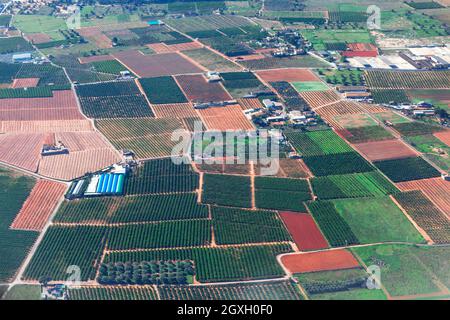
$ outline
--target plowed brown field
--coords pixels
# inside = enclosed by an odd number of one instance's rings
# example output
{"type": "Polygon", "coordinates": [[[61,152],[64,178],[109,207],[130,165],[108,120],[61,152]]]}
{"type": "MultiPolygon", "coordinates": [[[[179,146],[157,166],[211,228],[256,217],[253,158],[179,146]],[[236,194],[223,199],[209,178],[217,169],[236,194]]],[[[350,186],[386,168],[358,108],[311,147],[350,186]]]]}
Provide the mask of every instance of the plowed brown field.
{"type": "Polygon", "coordinates": [[[394,140],[387,140],[368,142],[366,143],[354,144],[357,150],[363,154],[372,161],[388,160],[405,158],[418,156],[418,152],[415,152],[401,141],[396,139],[394,140]]]}
{"type": "Polygon", "coordinates": [[[43,228],[56,207],[59,200],[63,195],[66,189],[66,185],[61,183],[54,182],[46,180],[39,180],[34,187],[11,226],[12,229],[28,230],[37,231],[42,231],[43,228]]]}
{"type": "Polygon", "coordinates": [[[37,98],[26,98],[4,99],[0,99],[0,121],[24,121],[47,120],[64,120],[85,119],[79,112],[75,97],[73,92],[69,90],[53,91],[53,97],[37,98]]]}
{"type": "Polygon", "coordinates": [[[310,70],[293,68],[294,69],[276,69],[261,71],[256,72],[264,81],[269,82],[274,82],[285,81],[289,82],[306,81],[320,81],[320,79],[312,72],[310,70]]]}
{"type": "Polygon", "coordinates": [[[115,58],[110,55],[95,55],[97,56],[84,57],[80,57],[79,60],[81,64],[84,64],[93,62],[108,61],[115,60],[113,59],[115,58]]]}
{"type": "Polygon", "coordinates": [[[450,146],[450,130],[445,130],[440,132],[434,133],[435,138],[436,137],[448,146],[450,146]]]}
{"type": "Polygon", "coordinates": [[[290,212],[280,212],[280,215],[284,222],[288,230],[292,236],[298,248],[303,251],[321,249],[328,248],[329,246],[327,241],[320,231],[311,215],[302,213],[290,212]]]}
{"type": "Polygon", "coordinates": [[[40,78],[20,78],[18,79],[14,79],[14,80],[11,87],[14,88],[22,88],[35,87],[38,85],[40,78]]]}
{"type": "Polygon", "coordinates": [[[341,98],[336,92],[332,90],[327,90],[329,91],[321,91],[301,92],[300,95],[311,107],[313,109],[329,104],[339,101],[341,98]]]}
{"type": "Polygon", "coordinates": [[[145,55],[136,50],[129,50],[116,53],[114,55],[118,60],[136,74],[142,77],[154,77],[182,74],[201,73],[204,71],[177,53],[156,54],[152,55],[145,55]]]}
{"type": "Polygon", "coordinates": [[[239,104],[243,110],[256,109],[262,108],[262,105],[259,99],[255,98],[243,98],[237,100],[239,104]]]}
{"type": "Polygon", "coordinates": [[[283,256],[281,259],[282,264],[292,273],[301,273],[336,270],[356,268],[360,266],[357,260],[350,251],[343,249],[333,250],[320,252],[306,253],[302,253],[283,256]]]}
{"type": "Polygon", "coordinates": [[[46,139],[46,134],[0,134],[0,161],[34,172],[37,172],[41,149],[46,139]]]}
{"type": "Polygon", "coordinates": [[[177,76],[176,79],[178,83],[190,101],[199,103],[214,102],[227,101],[233,99],[226,91],[223,87],[221,83],[208,83],[204,76],[200,75],[183,75],[181,76],[177,76]]]}
{"type": "Polygon", "coordinates": [[[199,109],[197,110],[199,114],[206,126],[208,130],[217,130],[221,131],[232,130],[254,130],[253,126],[250,122],[244,115],[239,105],[231,105],[223,107],[213,107],[205,109],[199,109]]]}
{"type": "Polygon", "coordinates": [[[93,129],[92,123],[88,120],[65,120],[53,121],[4,121],[0,122],[0,133],[4,132],[9,133],[35,133],[58,132],[73,132],[92,131],[93,129]]]}

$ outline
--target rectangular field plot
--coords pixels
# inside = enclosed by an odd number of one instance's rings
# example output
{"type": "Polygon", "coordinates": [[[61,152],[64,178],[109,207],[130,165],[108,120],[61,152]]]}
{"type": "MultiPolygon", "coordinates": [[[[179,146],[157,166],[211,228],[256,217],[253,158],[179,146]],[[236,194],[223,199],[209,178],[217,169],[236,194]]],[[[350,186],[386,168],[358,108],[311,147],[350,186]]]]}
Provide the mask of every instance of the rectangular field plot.
{"type": "Polygon", "coordinates": [[[254,70],[278,69],[281,68],[320,68],[328,66],[321,61],[309,55],[305,55],[303,56],[299,56],[280,58],[271,57],[267,57],[263,59],[242,61],[241,64],[245,66],[247,69],[254,70]]]}
{"type": "Polygon", "coordinates": [[[128,287],[112,286],[83,286],[85,287],[80,287],[69,289],[69,300],[92,300],[99,301],[106,300],[104,301],[125,300],[141,300],[145,301],[152,300],[158,300],[157,296],[156,291],[153,286],[128,287]]]}
{"type": "Polygon", "coordinates": [[[290,281],[275,281],[271,282],[266,282],[247,284],[243,283],[241,284],[197,286],[186,286],[182,287],[170,286],[164,286],[158,287],[159,294],[162,300],[301,300],[303,299],[298,289],[294,283],[290,281]]]}
{"type": "Polygon", "coordinates": [[[305,69],[299,69],[294,68],[290,69],[285,69],[263,70],[257,72],[258,76],[262,79],[267,82],[278,82],[282,81],[291,82],[296,82],[319,81],[319,79],[312,71],[305,69]]]}
{"type": "Polygon", "coordinates": [[[205,125],[208,130],[222,131],[231,130],[249,130],[253,131],[255,129],[252,124],[245,116],[240,106],[237,104],[235,105],[228,105],[224,107],[213,107],[205,109],[197,109],[197,111],[205,125]]]}
{"type": "Polygon", "coordinates": [[[382,290],[369,290],[366,286],[366,282],[369,275],[363,268],[354,268],[352,269],[315,272],[299,274],[295,276],[307,293],[310,299],[315,300],[385,300],[386,297],[382,290]]]}
{"type": "Polygon", "coordinates": [[[329,247],[328,243],[318,227],[315,222],[311,215],[295,212],[280,212],[280,215],[284,222],[289,232],[292,236],[298,248],[303,251],[322,249],[329,247]]]}
{"type": "Polygon", "coordinates": [[[184,103],[188,102],[188,101],[174,79],[168,76],[166,77],[144,78],[138,80],[151,104],[167,104],[184,103]]]}
{"type": "Polygon", "coordinates": [[[359,143],[354,145],[357,150],[371,161],[381,161],[386,160],[401,159],[405,158],[414,157],[418,155],[413,149],[409,147],[403,142],[401,140],[393,139],[394,140],[372,141],[374,142],[359,143]]]}
{"type": "Polygon", "coordinates": [[[298,132],[287,132],[286,135],[289,140],[297,151],[304,156],[316,156],[332,154],[336,154],[352,152],[353,150],[344,140],[331,130],[326,130],[322,131],[316,131],[304,133],[298,132]]]}
{"type": "Polygon", "coordinates": [[[80,101],[83,111],[88,117],[95,118],[112,118],[145,117],[151,117],[153,114],[145,98],[140,92],[134,81],[122,81],[120,82],[110,82],[106,83],[77,86],[77,93],[80,97],[80,101]]]}
{"type": "Polygon", "coordinates": [[[174,28],[183,32],[189,32],[203,30],[212,30],[230,27],[241,27],[248,26],[252,25],[250,21],[244,17],[238,16],[226,15],[221,16],[213,15],[207,16],[189,17],[181,19],[168,19],[164,20],[166,23],[174,28]]]}
{"type": "Polygon", "coordinates": [[[81,271],[81,280],[86,281],[95,277],[97,263],[104,246],[104,239],[107,229],[103,227],[85,226],[66,227],[58,226],[52,226],[46,233],[24,274],[24,278],[36,280],[43,276],[47,276],[52,278],[52,280],[63,280],[67,278],[67,268],[72,265],[76,265],[80,267],[81,271]]]}
{"type": "Polygon", "coordinates": [[[450,88],[450,71],[447,70],[443,71],[391,71],[371,70],[366,72],[365,77],[369,87],[379,89],[446,89],[450,88]]]}
{"type": "Polygon", "coordinates": [[[233,98],[226,92],[221,84],[216,82],[207,82],[206,78],[202,75],[182,75],[175,78],[188,98],[192,102],[199,103],[216,102],[227,101],[233,98]]]}
{"type": "Polygon", "coordinates": [[[345,174],[369,172],[374,170],[374,167],[369,164],[365,159],[355,152],[348,152],[346,153],[332,154],[317,156],[309,156],[304,158],[305,163],[315,176],[321,176],[345,174]]]}
{"type": "Polygon", "coordinates": [[[340,216],[332,202],[319,201],[317,202],[312,202],[308,203],[308,208],[331,246],[335,246],[335,247],[352,245],[360,243],[358,239],[346,221],[340,216]]]}
{"type": "Polygon", "coordinates": [[[384,276],[383,282],[386,289],[391,296],[397,297],[406,296],[410,299],[417,295],[417,298],[424,297],[431,294],[442,295],[443,287],[449,287],[450,283],[448,275],[450,256],[450,250],[446,247],[432,247],[420,248],[412,246],[402,245],[379,245],[362,248],[355,248],[351,250],[362,259],[367,266],[376,263],[381,266],[381,272],[384,276]],[[405,272],[405,266],[414,266],[414,268],[410,268],[409,272],[405,272]],[[441,289],[437,284],[442,285],[441,289]]]}
{"type": "Polygon", "coordinates": [[[197,118],[200,124],[202,123],[200,118],[198,118],[198,114],[191,103],[176,103],[174,104],[164,104],[152,105],[152,109],[154,110],[156,117],[161,118],[177,118],[182,120],[184,125],[184,121],[189,121],[189,119],[193,119],[197,118]]]}
{"type": "Polygon", "coordinates": [[[21,37],[14,37],[8,38],[4,37],[6,38],[0,38],[0,54],[5,54],[17,52],[21,52],[33,50],[31,44],[21,37]]]}
{"type": "Polygon", "coordinates": [[[0,99],[0,121],[28,121],[51,120],[80,120],[84,118],[79,111],[74,93],[69,90],[59,90],[53,92],[51,97],[25,98],[0,99]]]}
{"type": "Polygon", "coordinates": [[[396,185],[403,191],[420,190],[443,212],[450,218],[450,199],[448,196],[450,193],[450,187],[449,183],[441,178],[434,178],[430,179],[424,179],[412,181],[401,182],[396,185]]]}
{"type": "Polygon", "coordinates": [[[303,203],[305,201],[311,200],[312,198],[307,180],[264,177],[255,177],[255,197],[256,207],[265,209],[284,210],[290,211],[305,212],[305,207],[303,203]]]}
{"type": "Polygon", "coordinates": [[[11,226],[12,229],[28,230],[33,231],[42,231],[48,219],[53,212],[67,187],[64,184],[45,180],[39,180],[33,189],[11,226]]]}
{"type": "Polygon", "coordinates": [[[211,222],[207,220],[194,220],[192,221],[173,221],[133,225],[119,226],[111,228],[108,237],[108,250],[119,250],[138,249],[159,248],[186,247],[197,246],[206,246],[210,244],[211,240],[211,222]]]}
{"type": "Polygon", "coordinates": [[[237,207],[243,207],[247,208],[251,207],[251,199],[252,197],[250,187],[250,177],[246,176],[238,176],[214,174],[205,174],[203,188],[202,201],[206,203],[237,207]]]}
{"type": "Polygon", "coordinates": [[[239,66],[206,48],[202,48],[200,49],[191,50],[183,52],[183,54],[194,60],[201,65],[207,69],[211,71],[224,72],[238,71],[241,69],[239,66]]]}
{"type": "Polygon", "coordinates": [[[359,263],[350,251],[343,249],[336,250],[308,253],[302,253],[286,255],[281,258],[281,262],[290,272],[294,274],[314,272],[322,271],[335,270],[351,269],[360,267],[359,263]]]}
{"type": "Polygon", "coordinates": [[[26,256],[28,252],[38,236],[37,232],[32,231],[12,230],[10,226],[21,209],[32,189],[36,181],[33,179],[2,168],[0,168],[0,200],[2,207],[0,217],[0,255],[3,259],[0,259],[0,282],[5,283],[9,282],[13,278],[26,256]]]}
{"type": "Polygon", "coordinates": [[[321,200],[329,199],[348,198],[353,198],[377,196],[381,196],[399,192],[399,190],[388,180],[378,172],[374,171],[374,172],[341,175],[313,178],[311,181],[315,195],[321,200]]]}
{"type": "Polygon", "coordinates": [[[220,73],[223,80],[223,83],[228,92],[232,95],[233,98],[241,98],[250,94],[261,91],[266,91],[268,90],[253,73],[249,72],[231,72],[227,73],[220,73]]]}
{"type": "Polygon", "coordinates": [[[190,164],[174,164],[170,158],[162,159],[147,161],[135,169],[130,177],[126,180],[125,191],[126,194],[151,194],[168,193],[191,192],[195,190],[199,187],[199,177],[190,164]]]}
{"type": "Polygon", "coordinates": [[[385,129],[380,126],[376,125],[365,126],[359,127],[354,127],[348,128],[342,121],[338,120],[337,121],[342,124],[350,134],[346,138],[349,142],[354,143],[360,143],[376,141],[380,141],[393,139],[392,134],[385,129]]]}
{"type": "Polygon", "coordinates": [[[389,241],[400,241],[414,243],[423,243],[424,239],[401,211],[389,197],[378,197],[376,198],[369,198],[338,200],[334,200],[332,203],[338,213],[347,223],[357,238],[361,243],[373,243],[389,241]]]}
{"type": "Polygon", "coordinates": [[[325,83],[321,82],[292,82],[293,87],[299,92],[309,92],[314,91],[312,92],[321,91],[325,91],[329,90],[329,88],[325,83]]]}
{"type": "Polygon", "coordinates": [[[405,122],[396,124],[392,127],[403,136],[415,136],[419,135],[432,134],[440,132],[444,130],[441,126],[433,125],[428,124],[415,121],[416,122],[405,122]]]}
{"type": "Polygon", "coordinates": [[[211,207],[213,222],[214,232],[216,243],[220,245],[275,242],[281,242],[290,241],[291,237],[286,230],[280,218],[276,212],[268,211],[258,211],[218,207],[211,207]]]}
{"type": "Polygon", "coordinates": [[[409,158],[393,160],[389,160],[374,162],[375,166],[379,169],[389,178],[394,182],[400,182],[423,179],[438,177],[442,174],[422,158],[420,157],[415,157],[413,158],[409,158]]]}
{"type": "Polygon", "coordinates": [[[450,243],[450,222],[446,216],[420,191],[411,191],[395,194],[395,198],[417,224],[421,228],[428,234],[435,243],[450,243]]]}
{"type": "Polygon", "coordinates": [[[132,150],[139,159],[146,159],[158,157],[170,156],[173,148],[177,144],[171,141],[172,132],[182,128],[182,123],[176,119],[163,119],[141,118],[136,118],[132,119],[120,119],[96,120],[96,126],[118,150],[125,149],[132,150]]]}
{"type": "Polygon", "coordinates": [[[196,279],[201,282],[216,282],[273,278],[282,276],[284,273],[281,267],[276,260],[276,256],[283,253],[292,252],[291,246],[284,244],[278,245],[251,246],[219,248],[204,248],[174,249],[110,253],[105,258],[105,263],[114,262],[124,262],[128,261],[133,262],[161,260],[193,260],[195,264],[196,279]]]}
{"type": "Polygon", "coordinates": [[[122,51],[124,52],[115,53],[113,56],[129,69],[139,76],[142,77],[154,77],[174,75],[180,74],[199,73],[204,72],[201,68],[197,66],[177,53],[173,53],[150,55],[145,55],[138,51],[122,51]]]}
{"type": "Polygon", "coordinates": [[[73,201],[65,201],[54,218],[54,223],[75,223],[79,224],[100,223],[106,224],[161,221],[208,218],[208,211],[206,206],[198,204],[196,194],[192,193],[187,194],[155,195],[130,196],[119,198],[115,197],[84,199],[73,201]]]}

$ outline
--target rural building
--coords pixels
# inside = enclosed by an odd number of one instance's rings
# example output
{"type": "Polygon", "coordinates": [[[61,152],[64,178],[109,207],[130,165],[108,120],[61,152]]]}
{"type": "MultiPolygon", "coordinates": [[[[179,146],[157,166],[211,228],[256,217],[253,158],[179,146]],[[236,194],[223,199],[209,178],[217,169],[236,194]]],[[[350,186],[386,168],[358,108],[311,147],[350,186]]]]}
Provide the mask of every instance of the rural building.
{"type": "Polygon", "coordinates": [[[23,53],[19,54],[14,54],[12,57],[12,61],[15,63],[20,63],[31,62],[32,60],[32,54],[30,53],[23,53]]]}
{"type": "Polygon", "coordinates": [[[347,45],[347,51],[343,52],[343,56],[348,57],[377,57],[379,54],[378,49],[375,45],[368,43],[351,43],[347,45]]]}

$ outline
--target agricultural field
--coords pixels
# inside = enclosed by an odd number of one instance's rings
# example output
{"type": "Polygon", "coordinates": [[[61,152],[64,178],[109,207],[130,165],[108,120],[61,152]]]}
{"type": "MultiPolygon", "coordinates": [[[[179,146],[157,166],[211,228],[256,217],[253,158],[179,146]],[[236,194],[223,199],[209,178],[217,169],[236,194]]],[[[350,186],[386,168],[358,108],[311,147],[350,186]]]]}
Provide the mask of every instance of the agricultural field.
{"type": "Polygon", "coordinates": [[[275,281],[271,282],[249,284],[229,285],[198,286],[188,287],[174,287],[172,286],[158,287],[158,291],[162,300],[302,300],[303,298],[295,284],[290,281],[275,281]]]}
{"type": "Polygon", "coordinates": [[[221,174],[205,174],[204,177],[202,199],[204,203],[238,207],[249,208],[251,207],[252,197],[250,185],[250,177],[246,176],[220,175],[221,174]]]}
{"type": "Polygon", "coordinates": [[[418,155],[412,148],[408,147],[405,143],[401,141],[396,139],[390,140],[384,140],[359,143],[354,144],[355,148],[362,154],[367,158],[372,161],[378,161],[398,159],[414,157],[418,155]]]}
{"type": "Polygon", "coordinates": [[[314,49],[318,51],[327,49],[327,46],[345,43],[373,43],[374,40],[370,34],[367,30],[331,30],[319,29],[317,30],[306,30],[302,32],[303,36],[313,44],[314,49]]]}
{"type": "Polygon", "coordinates": [[[314,91],[312,92],[321,91],[325,91],[329,90],[329,88],[325,83],[321,82],[293,82],[292,85],[299,93],[305,92],[309,92],[314,91]]]}
{"type": "Polygon", "coordinates": [[[354,268],[352,269],[315,272],[299,274],[295,276],[307,293],[310,299],[315,300],[385,300],[386,297],[382,290],[369,290],[366,286],[366,282],[369,274],[362,268],[354,268]]]}
{"type": "Polygon", "coordinates": [[[369,172],[374,170],[373,166],[366,161],[365,159],[355,152],[348,152],[344,153],[330,154],[325,155],[309,156],[304,158],[305,163],[315,176],[322,176],[369,172]]]}
{"type": "Polygon", "coordinates": [[[190,164],[174,164],[171,158],[164,159],[160,159],[147,161],[135,168],[130,177],[127,178],[125,188],[125,193],[130,195],[137,194],[157,194],[172,193],[191,192],[195,190],[199,187],[199,178],[197,173],[193,171],[193,169],[190,164]]]}
{"type": "Polygon", "coordinates": [[[233,98],[241,98],[253,93],[268,90],[257,78],[253,73],[249,72],[235,72],[231,73],[220,73],[223,80],[223,83],[227,91],[230,93],[233,98]]]}
{"type": "Polygon", "coordinates": [[[420,297],[428,294],[441,295],[444,287],[448,288],[449,284],[448,270],[449,254],[448,248],[444,247],[427,247],[419,248],[414,246],[402,245],[379,245],[362,248],[355,248],[351,250],[363,260],[366,265],[370,265],[375,264],[380,266],[383,277],[382,282],[389,294],[394,297],[407,296],[411,298],[414,296],[420,297]],[[409,272],[405,272],[404,267],[409,265],[415,268],[409,268],[409,272]]]}
{"type": "Polygon", "coordinates": [[[2,213],[0,216],[0,255],[8,259],[0,259],[0,282],[6,283],[12,280],[31,247],[37,238],[39,232],[18,230],[13,230],[9,228],[31,192],[36,181],[32,178],[15,173],[6,169],[0,168],[0,190],[3,190],[0,194],[0,201],[2,204],[2,213]]]}
{"type": "Polygon", "coordinates": [[[69,294],[70,300],[95,300],[97,301],[106,300],[110,301],[115,300],[142,300],[146,301],[151,300],[157,300],[157,295],[153,286],[137,287],[129,287],[107,286],[86,286],[84,287],[77,287],[69,289],[69,294]]]}
{"type": "Polygon", "coordinates": [[[346,198],[374,197],[387,195],[399,192],[397,188],[383,176],[375,171],[373,172],[341,175],[313,178],[311,182],[314,193],[320,200],[346,198]]]}
{"type": "Polygon", "coordinates": [[[329,246],[327,241],[321,232],[311,215],[295,212],[280,212],[280,215],[293,239],[298,248],[302,251],[314,250],[328,248],[329,246]]]}
{"type": "Polygon", "coordinates": [[[417,224],[421,228],[428,234],[434,243],[446,243],[450,242],[450,222],[447,218],[422,192],[417,190],[418,191],[412,191],[400,193],[394,195],[395,198],[417,224]]]}
{"type": "Polygon", "coordinates": [[[406,138],[406,141],[413,147],[420,152],[424,154],[424,156],[435,164],[443,170],[448,172],[450,169],[450,160],[448,156],[450,149],[446,144],[433,135],[420,135],[418,136],[410,136],[406,138]]]}
{"type": "Polygon", "coordinates": [[[24,38],[20,37],[13,37],[9,38],[0,38],[0,54],[5,54],[19,52],[30,51],[34,49],[32,47],[24,38]]]}
{"type": "Polygon", "coordinates": [[[370,70],[365,73],[367,85],[372,89],[441,89],[450,88],[450,71],[392,71],[370,70]]]}
{"type": "Polygon", "coordinates": [[[362,71],[358,70],[345,70],[323,69],[318,70],[318,74],[323,77],[326,82],[333,85],[356,86],[361,86],[365,84],[364,76],[362,71]]]}
{"type": "Polygon", "coordinates": [[[184,103],[188,102],[188,101],[173,77],[157,77],[153,78],[143,78],[138,80],[144,92],[151,104],[167,104],[184,103]],[[160,89],[163,88],[163,90],[160,89]]]}
{"type": "Polygon", "coordinates": [[[417,122],[407,122],[397,123],[392,127],[402,135],[405,136],[416,136],[421,135],[432,134],[440,132],[444,130],[443,128],[437,125],[424,123],[415,121],[417,122]]]}
{"type": "Polygon", "coordinates": [[[199,49],[189,50],[182,53],[190,58],[194,60],[200,64],[207,69],[212,71],[223,72],[231,72],[240,70],[239,66],[224,58],[210,50],[206,48],[201,48],[199,49]]]}
{"type": "Polygon", "coordinates": [[[438,170],[433,167],[421,157],[411,157],[413,158],[408,158],[391,160],[387,160],[374,162],[374,165],[379,169],[390,179],[394,182],[401,182],[415,180],[432,178],[441,176],[441,174],[438,170]]]}
{"type": "Polygon", "coordinates": [[[269,209],[289,211],[305,212],[304,202],[312,199],[308,183],[307,180],[264,177],[255,177],[255,199],[256,207],[260,208],[269,209]]]}
{"type": "MultiPolygon", "coordinates": [[[[354,144],[362,143],[366,143],[376,141],[381,141],[393,139],[392,134],[382,127],[377,125],[368,125],[370,126],[352,127],[347,127],[345,128],[350,134],[345,138],[350,142],[354,144]]],[[[337,120],[340,122],[342,121],[337,120]]]]}
{"type": "Polygon", "coordinates": [[[74,201],[65,201],[57,213],[54,219],[55,223],[72,223],[80,224],[101,223],[106,224],[129,223],[194,219],[206,219],[208,215],[207,207],[199,204],[198,203],[196,194],[192,193],[174,194],[143,195],[129,196],[122,198],[113,197],[101,198],[82,199],[74,201]]]}
{"type": "Polygon", "coordinates": [[[276,212],[268,211],[254,211],[214,206],[211,208],[214,232],[216,243],[220,245],[242,244],[251,243],[284,242],[291,240],[290,236],[286,230],[280,218],[276,212]]]}
{"type": "Polygon", "coordinates": [[[287,132],[286,135],[289,140],[298,153],[306,157],[315,156],[319,156],[352,152],[353,150],[347,143],[331,130],[325,130],[323,131],[318,131],[302,133],[300,132],[287,132]]]}
{"type": "Polygon", "coordinates": [[[104,240],[107,231],[106,227],[86,226],[74,226],[70,227],[58,226],[52,226],[46,233],[44,238],[40,244],[36,253],[33,257],[24,274],[24,278],[38,280],[41,276],[46,276],[50,277],[54,280],[64,280],[67,276],[67,268],[72,265],[76,265],[80,267],[81,273],[81,280],[85,281],[90,279],[94,279],[96,271],[96,264],[102,252],[104,245],[104,240]],[[89,247],[89,251],[84,249],[89,247]]]}
{"type": "Polygon", "coordinates": [[[267,57],[262,59],[242,61],[241,62],[242,65],[251,70],[264,70],[268,69],[291,68],[321,68],[326,67],[325,63],[309,55],[305,55],[301,56],[298,56],[282,58],[267,57]]]}
{"type": "Polygon", "coordinates": [[[243,246],[237,247],[237,246],[210,248],[172,249],[143,251],[115,252],[108,254],[105,258],[104,263],[129,261],[133,262],[163,260],[193,260],[195,264],[196,279],[201,282],[215,282],[226,281],[277,278],[284,274],[282,268],[277,262],[275,257],[280,254],[293,251],[288,244],[275,244],[273,245],[243,246]]]}
{"type": "Polygon", "coordinates": [[[204,76],[200,75],[181,75],[176,77],[176,80],[190,101],[196,103],[218,102],[223,101],[232,100],[232,97],[228,94],[220,83],[208,82],[204,76]]]}
{"type": "Polygon", "coordinates": [[[182,129],[182,123],[176,119],[132,118],[134,119],[100,119],[95,122],[96,126],[117,149],[123,149],[132,150],[137,157],[141,159],[147,159],[159,157],[170,156],[173,148],[176,143],[171,141],[172,132],[178,129],[182,129]]]}

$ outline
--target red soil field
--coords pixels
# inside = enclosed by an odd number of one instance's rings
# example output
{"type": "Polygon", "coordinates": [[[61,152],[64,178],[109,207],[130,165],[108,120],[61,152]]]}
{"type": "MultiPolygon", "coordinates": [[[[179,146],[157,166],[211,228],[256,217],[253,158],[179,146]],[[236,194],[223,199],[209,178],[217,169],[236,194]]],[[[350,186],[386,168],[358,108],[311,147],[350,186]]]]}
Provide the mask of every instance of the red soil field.
{"type": "Polygon", "coordinates": [[[110,55],[95,55],[97,56],[84,57],[80,57],[79,60],[81,64],[84,64],[94,62],[104,61],[108,61],[115,60],[113,59],[115,58],[110,55]]]}
{"type": "Polygon", "coordinates": [[[261,54],[249,54],[251,55],[239,56],[234,58],[234,61],[238,62],[241,61],[260,60],[265,58],[265,56],[261,54]]]}
{"type": "Polygon", "coordinates": [[[242,109],[243,110],[256,109],[264,107],[262,105],[262,104],[259,99],[255,98],[243,98],[241,99],[237,99],[238,102],[242,109]]]}
{"type": "Polygon", "coordinates": [[[440,140],[448,146],[450,146],[450,130],[445,130],[440,132],[434,133],[434,136],[440,140]]]}
{"type": "Polygon", "coordinates": [[[0,121],[0,133],[35,133],[58,132],[74,132],[93,131],[92,123],[88,120],[61,120],[55,121],[49,120],[51,121],[0,121]]]}
{"type": "Polygon", "coordinates": [[[415,152],[401,141],[395,139],[393,140],[388,140],[368,142],[366,143],[354,144],[357,150],[366,156],[369,160],[374,161],[386,160],[406,158],[410,157],[414,157],[419,154],[415,152]]]}
{"type": "Polygon", "coordinates": [[[221,83],[213,82],[215,83],[210,83],[201,75],[182,75],[175,77],[178,83],[186,95],[188,99],[194,102],[204,103],[209,102],[215,102],[232,100],[232,98],[226,91],[223,87],[221,83]]]}
{"type": "Polygon", "coordinates": [[[162,43],[154,43],[152,44],[148,44],[147,46],[156,53],[158,54],[167,53],[175,52],[169,48],[166,44],[162,43]]]}
{"type": "Polygon", "coordinates": [[[89,39],[90,40],[95,43],[98,48],[102,49],[111,48],[112,46],[112,40],[107,37],[99,28],[95,27],[83,27],[85,28],[78,29],[77,32],[82,36],[89,39]]]}
{"type": "Polygon", "coordinates": [[[14,79],[14,80],[11,87],[14,88],[20,88],[35,87],[38,85],[40,78],[20,78],[18,79],[14,79]]]}
{"type": "Polygon", "coordinates": [[[196,109],[202,119],[204,124],[208,130],[217,130],[221,131],[232,130],[254,130],[253,126],[250,122],[244,115],[239,105],[231,105],[223,107],[215,107],[204,109],[196,109]]]}
{"type": "Polygon", "coordinates": [[[143,77],[154,77],[171,75],[195,73],[200,73],[204,71],[177,53],[158,54],[150,55],[145,55],[136,50],[131,50],[115,53],[114,57],[137,75],[143,77]]]}
{"type": "Polygon", "coordinates": [[[421,190],[434,204],[450,218],[450,181],[445,181],[441,178],[431,178],[429,179],[425,179],[405,182],[397,183],[398,188],[403,191],[417,190],[421,190]]]}
{"type": "Polygon", "coordinates": [[[68,154],[43,157],[39,164],[39,169],[38,173],[44,176],[50,177],[63,180],[70,180],[83,175],[88,172],[93,172],[106,167],[121,160],[117,153],[110,148],[100,148],[96,150],[88,150],[75,152],[71,152],[68,154]]]}
{"type": "Polygon", "coordinates": [[[320,252],[306,253],[302,253],[282,256],[281,260],[282,264],[292,273],[301,273],[336,270],[356,268],[360,266],[357,260],[350,251],[343,249],[336,250],[333,250],[320,252]]]}
{"type": "Polygon", "coordinates": [[[309,70],[305,69],[299,69],[296,68],[292,69],[277,69],[262,71],[258,71],[257,73],[264,81],[269,82],[288,81],[286,82],[307,81],[320,81],[320,79],[313,73],[309,70]]]}
{"type": "Polygon", "coordinates": [[[74,93],[70,90],[53,91],[53,97],[35,98],[26,98],[0,99],[0,121],[23,121],[46,120],[64,120],[85,119],[79,112],[74,93]]]}
{"type": "Polygon", "coordinates": [[[312,250],[323,249],[329,247],[327,241],[317,226],[313,218],[308,214],[299,213],[291,212],[280,212],[280,215],[293,238],[298,248],[303,251],[312,250]]]}
{"type": "Polygon", "coordinates": [[[46,223],[58,204],[59,199],[63,196],[67,186],[64,184],[46,180],[39,180],[34,187],[11,226],[12,229],[28,230],[33,231],[42,231],[46,223]]]}
{"type": "Polygon", "coordinates": [[[164,104],[152,105],[152,108],[157,118],[185,118],[198,117],[198,115],[191,103],[178,103],[176,104],[164,104]]]}
{"type": "Polygon", "coordinates": [[[26,34],[25,36],[28,40],[34,44],[39,44],[48,42],[52,41],[51,37],[48,35],[44,33],[34,33],[32,34],[26,34]]]}
{"type": "Polygon", "coordinates": [[[34,172],[37,172],[41,149],[47,138],[45,134],[27,134],[23,133],[21,134],[4,134],[0,135],[0,161],[34,172]]]}

